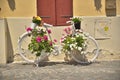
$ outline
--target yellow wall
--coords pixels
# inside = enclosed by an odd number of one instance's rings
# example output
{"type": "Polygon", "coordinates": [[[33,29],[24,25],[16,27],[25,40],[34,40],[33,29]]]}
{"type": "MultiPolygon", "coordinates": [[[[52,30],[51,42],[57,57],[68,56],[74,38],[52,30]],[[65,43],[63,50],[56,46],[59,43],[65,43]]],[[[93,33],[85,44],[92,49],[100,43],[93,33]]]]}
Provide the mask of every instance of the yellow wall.
{"type": "Polygon", "coordinates": [[[116,4],[117,6],[117,14],[120,15],[120,0],[117,0],[116,4]]]}
{"type": "Polygon", "coordinates": [[[30,17],[36,15],[36,0],[0,0],[0,10],[1,8],[0,13],[0,17],[30,17]]]}
{"type": "MultiPolygon", "coordinates": [[[[30,17],[36,15],[37,15],[37,9],[36,0],[0,0],[0,17],[30,17]]],[[[105,1],[107,0],[83,0],[85,1],[81,0],[73,0],[73,12],[74,16],[104,16],[106,15],[105,6],[105,1]],[[95,3],[95,1],[102,1],[100,2],[96,2],[97,4],[97,6],[101,6],[102,7],[98,10],[96,10],[95,3]]],[[[120,15],[120,0],[116,0],[116,15],[120,15]]]]}
{"type": "MultiPolygon", "coordinates": [[[[82,1],[84,0],[73,0],[73,4],[74,8],[73,6],[73,12],[74,16],[105,16],[106,15],[105,6],[105,1],[107,0],[100,0],[102,1],[98,3],[97,1],[99,0],[86,0],[82,1]],[[97,9],[96,11],[95,2],[96,1],[96,5],[99,6],[101,5],[101,7],[98,11],[97,9]]],[[[120,15],[120,0],[116,0],[116,15],[120,15]]]]}
{"type": "MultiPolygon", "coordinates": [[[[18,53],[17,46],[17,42],[20,35],[26,31],[25,28],[26,27],[30,26],[31,21],[32,17],[30,17],[37,14],[36,7],[36,0],[0,0],[0,9],[1,7],[0,13],[0,17],[7,17],[7,18],[5,21],[5,18],[0,18],[0,37],[1,35],[0,44],[4,47],[0,48],[0,63],[5,63],[9,60],[15,56],[15,58],[18,58],[14,55],[18,53]],[[6,24],[5,22],[7,20],[6,24]],[[11,2],[8,2],[9,1],[11,2]]],[[[94,0],[73,0],[73,12],[74,16],[86,16],[83,20],[82,24],[82,28],[87,32],[91,34],[93,36],[95,35],[94,30],[95,27],[94,27],[96,19],[105,20],[110,18],[107,17],[95,17],[98,16],[104,16],[106,15],[105,10],[105,0],[101,0],[102,7],[101,8],[99,12],[99,10],[97,11],[94,5],[94,0]],[[89,16],[93,16],[94,17],[89,17],[89,16]]],[[[118,34],[120,34],[120,26],[119,28],[120,22],[120,17],[111,17],[111,37],[110,39],[102,40],[98,41],[100,46],[100,49],[103,49],[110,50],[110,52],[119,53],[120,51],[120,46],[119,44],[120,38],[118,34]]],[[[64,29],[64,27],[56,28],[57,27],[53,28],[53,32],[54,32],[53,36],[58,39],[60,39],[61,34],[56,34],[60,32],[64,29]]],[[[117,15],[120,15],[120,0],[116,0],[116,11],[117,15]]]]}

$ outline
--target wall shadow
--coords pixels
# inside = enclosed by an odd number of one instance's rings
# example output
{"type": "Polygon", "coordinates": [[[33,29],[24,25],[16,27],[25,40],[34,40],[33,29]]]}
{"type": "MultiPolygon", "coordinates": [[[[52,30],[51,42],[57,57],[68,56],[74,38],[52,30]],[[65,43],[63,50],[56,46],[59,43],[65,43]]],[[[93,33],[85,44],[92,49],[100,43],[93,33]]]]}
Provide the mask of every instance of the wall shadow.
{"type": "Polygon", "coordinates": [[[6,53],[7,63],[9,63],[14,61],[14,52],[11,38],[9,29],[7,19],[5,17],[5,21],[6,31],[5,36],[6,34],[6,51],[7,55],[6,53]]]}
{"type": "Polygon", "coordinates": [[[111,17],[112,16],[116,16],[116,0],[105,0],[105,8],[106,16],[111,17]]]}
{"type": "Polygon", "coordinates": [[[102,4],[101,5],[101,0],[94,0],[94,6],[95,6],[97,11],[101,12],[102,4]]]}
{"type": "Polygon", "coordinates": [[[15,1],[16,0],[7,0],[10,8],[13,12],[16,8],[15,1]]]}

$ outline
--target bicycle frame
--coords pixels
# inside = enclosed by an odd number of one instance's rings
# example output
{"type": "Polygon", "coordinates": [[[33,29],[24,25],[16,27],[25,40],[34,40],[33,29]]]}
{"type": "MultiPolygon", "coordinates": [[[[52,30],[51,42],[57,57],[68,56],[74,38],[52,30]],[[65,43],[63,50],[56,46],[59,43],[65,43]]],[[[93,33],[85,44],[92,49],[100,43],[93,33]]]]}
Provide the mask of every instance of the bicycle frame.
{"type": "MultiPolygon", "coordinates": [[[[25,32],[25,33],[21,35],[18,41],[19,54],[20,54],[25,61],[34,63],[35,61],[30,60],[26,58],[23,54],[24,53],[20,53],[22,52],[21,49],[22,51],[21,47],[22,39],[26,37],[27,36],[29,35],[27,34],[31,34],[31,31],[27,32],[25,32]]],[[[91,60],[92,63],[98,56],[99,54],[99,46],[96,40],[88,34],[86,32],[82,31],[80,32],[85,35],[87,37],[93,41],[96,47],[96,51],[97,49],[96,54],[91,60]]],[[[65,23],[70,23],[72,26],[72,34],[74,37],[75,33],[77,33],[76,28],[75,30],[74,22],[72,21],[68,21],[65,23]]],[[[43,23],[43,26],[46,30],[47,31],[49,26],[50,27],[54,26],[46,23],[43,23]]],[[[55,46],[55,51],[58,52],[59,55],[61,48],[62,50],[62,48],[61,44],[60,46],[55,46]]],[[[30,28],[33,29],[34,29],[38,26],[34,23],[31,23],[31,24],[30,28]]],[[[72,57],[76,62],[81,63],[79,60],[77,60],[73,55],[72,57]]],[[[49,37],[52,42],[52,38],[50,34],[48,34],[49,37]]],[[[47,33],[48,33],[49,32],[47,32],[47,33]]],[[[38,64],[37,63],[37,65],[38,65],[38,64]]]]}

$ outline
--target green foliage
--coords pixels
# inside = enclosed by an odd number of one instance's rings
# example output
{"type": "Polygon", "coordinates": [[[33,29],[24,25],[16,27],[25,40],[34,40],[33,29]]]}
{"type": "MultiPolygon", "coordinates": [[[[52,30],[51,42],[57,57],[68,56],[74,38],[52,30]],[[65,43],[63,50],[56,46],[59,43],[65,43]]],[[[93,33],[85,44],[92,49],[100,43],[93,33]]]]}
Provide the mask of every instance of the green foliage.
{"type": "Polygon", "coordinates": [[[39,27],[41,25],[42,19],[38,16],[35,17],[34,15],[32,22],[38,25],[39,27]]]}
{"type": "Polygon", "coordinates": [[[66,52],[70,51],[74,49],[81,51],[83,50],[83,49],[86,45],[85,46],[86,37],[82,34],[75,34],[74,36],[70,35],[64,36],[64,38],[62,42],[63,46],[63,51],[66,52]]]}
{"type": "Polygon", "coordinates": [[[75,17],[71,19],[74,23],[76,23],[81,22],[82,18],[76,17],[75,17]]]}
{"type": "Polygon", "coordinates": [[[44,36],[48,37],[47,34],[47,32],[45,30],[41,29],[33,29],[32,32],[31,38],[32,36],[31,41],[31,43],[29,43],[28,48],[29,50],[37,56],[40,56],[43,49],[45,52],[52,52],[53,48],[53,44],[51,45],[49,44],[53,41],[49,40],[46,40],[45,41],[44,36]],[[37,36],[39,38],[37,42],[37,36]]]}

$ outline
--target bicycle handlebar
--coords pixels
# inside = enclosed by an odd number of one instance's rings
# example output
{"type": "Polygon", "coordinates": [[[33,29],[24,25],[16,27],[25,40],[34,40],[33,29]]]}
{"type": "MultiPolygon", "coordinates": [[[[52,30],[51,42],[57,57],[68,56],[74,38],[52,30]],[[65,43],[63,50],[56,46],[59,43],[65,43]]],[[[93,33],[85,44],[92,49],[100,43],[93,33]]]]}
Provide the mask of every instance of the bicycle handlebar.
{"type": "Polygon", "coordinates": [[[74,22],[72,21],[66,21],[66,23],[74,24],[74,22]]]}
{"type": "Polygon", "coordinates": [[[46,27],[52,27],[54,25],[46,24],[48,23],[43,23],[43,26],[46,27]]]}
{"type": "MultiPolygon", "coordinates": [[[[46,23],[43,23],[43,27],[51,27],[54,26],[46,23]]],[[[33,30],[34,28],[38,25],[34,23],[30,23],[32,24],[30,25],[33,30]]]]}

